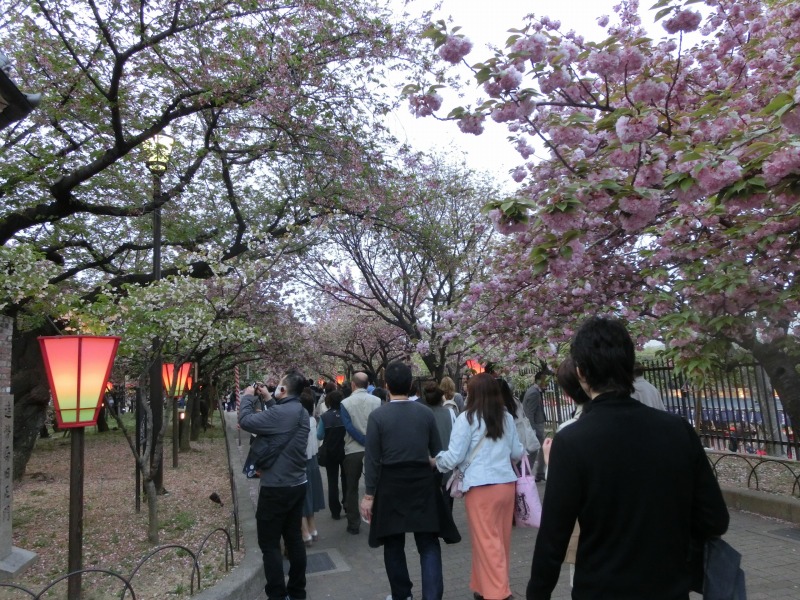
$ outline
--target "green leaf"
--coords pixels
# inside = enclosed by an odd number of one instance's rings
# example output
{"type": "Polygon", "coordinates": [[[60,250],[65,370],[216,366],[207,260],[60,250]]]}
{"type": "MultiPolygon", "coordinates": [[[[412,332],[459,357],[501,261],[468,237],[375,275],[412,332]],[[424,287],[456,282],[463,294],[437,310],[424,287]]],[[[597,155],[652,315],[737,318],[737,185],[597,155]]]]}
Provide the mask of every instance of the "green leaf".
{"type": "Polygon", "coordinates": [[[675,7],[669,7],[661,10],[656,13],[654,20],[654,22],[658,22],[660,20],[665,16],[674,11],[675,7]]]}
{"type": "Polygon", "coordinates": [[[787,105],[793,104],[793,99],[792,95],[786,92],[781,92],[762,110],[762,114],[772,114],[787,105]]]}

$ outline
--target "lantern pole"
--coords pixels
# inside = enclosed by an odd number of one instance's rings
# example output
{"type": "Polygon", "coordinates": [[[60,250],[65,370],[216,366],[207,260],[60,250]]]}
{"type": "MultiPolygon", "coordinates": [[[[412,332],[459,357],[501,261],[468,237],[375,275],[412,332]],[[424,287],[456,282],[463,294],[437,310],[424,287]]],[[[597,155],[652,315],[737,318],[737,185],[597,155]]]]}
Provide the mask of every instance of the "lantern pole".
{"type": "Polygon", "coordinates": [[[71,430],[70,488],[69,505],[69,512],[68,573],[79,572],[68,579],[68,599],[73,600],[80,600],[82,579],[80,572],[82,568],[83,511],[84,487],[84,469],[85,427],[78,427],[71,430]]]}
{"type": "MultiPolygon", "coordinates": [[[[161,198],[162,194],[161,179],[167,168],[174,139],[164,134],[158,134],[143,144],[146,155],[146,164],[152,175],[153,181],[153,283],[158,282],[161,278],[161,198]]],[[[160,340],[157,334],[152,341],[153,359],[150,370],[150,403],[152,414],[151,451],[151,467],[154,473],[153,479],[157,493],[165,493],[163,482],[163,443],[161,455],[155,456],[156,439],[162,430],[164,397],[162,391],[162,362],[160,340]]]]}

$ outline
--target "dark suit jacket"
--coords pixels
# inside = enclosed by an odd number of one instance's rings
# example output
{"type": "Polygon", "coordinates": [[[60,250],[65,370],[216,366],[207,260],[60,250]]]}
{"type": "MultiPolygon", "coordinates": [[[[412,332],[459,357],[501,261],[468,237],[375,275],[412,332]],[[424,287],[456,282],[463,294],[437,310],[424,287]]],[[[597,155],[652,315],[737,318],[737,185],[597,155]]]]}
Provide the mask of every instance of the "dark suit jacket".
{"type": "Polygon", "coordinates": [[[727,529],[729,517],[725,503],[699,439],[689,424],[680,417],[650,408],[625,395],[606,393],[593,399],[577,422],[559,432],[553,442],[543,507],[542,525],[538,533],[527,592],[527,600],[548,600],[556,584],[575,521],[581,524],[573,592],[573,600],[684,600],[688,598],[690,585],[690,539],[722,535],[727,529]]]}

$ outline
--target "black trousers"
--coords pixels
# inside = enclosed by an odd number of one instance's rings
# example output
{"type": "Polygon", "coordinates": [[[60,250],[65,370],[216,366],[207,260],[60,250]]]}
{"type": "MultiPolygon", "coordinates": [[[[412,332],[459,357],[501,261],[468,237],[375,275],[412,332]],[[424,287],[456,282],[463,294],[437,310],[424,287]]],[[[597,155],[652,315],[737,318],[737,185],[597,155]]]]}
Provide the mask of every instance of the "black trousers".
{"type": "Polygon", "coordinates": [[[328,505],[330,509],[332,517],[339,518],[341,514],[346,479],[345,472],[342,463],[338,462],[331,463],[330,458],[325,468],[326,470],[328,489],[328,505]],[[341,492],[339,483],[341,479],[341,492]],[[342,498],[340,501],[340,493],[342,498]]]}
{"type": "Polygon", "coordinates": [[[358,495],[359,491],[359,483],[363,469],[364,451],[344,455],[343,468],[345,476],[345,509],[347,513],[348,529],[352,531],[360,531],[360,516],[358,495]]]}
{"type": "Polygon", "coordinates": [[[285,600],[287,595],[294,600],[304,600],[306,596],[306,550],[301,531],[301,522],[307,484],[292,487],[261,487],[256,514],[258,543],[262,553],[266,581],[265,592],[269,600],[285,600]],[[283,560],[280,544],[281,536],[283,538],[290,564],[287,583],[284,577],[283,560]]]}

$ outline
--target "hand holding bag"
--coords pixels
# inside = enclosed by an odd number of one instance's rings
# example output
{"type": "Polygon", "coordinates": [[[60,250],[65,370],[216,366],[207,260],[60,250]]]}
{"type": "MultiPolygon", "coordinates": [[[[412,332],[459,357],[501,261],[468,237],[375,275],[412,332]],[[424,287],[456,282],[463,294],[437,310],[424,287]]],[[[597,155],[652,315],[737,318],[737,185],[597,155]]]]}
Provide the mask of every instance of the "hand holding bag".
{"type": "Polygon", "coordinates": [[[535,527],[539,528],[541,520],[542,507],[534,477],[530,471],[530,467],[527,455],[523,455],[519,471],[514,464],[514,469],[517,474],[518,478],[516,482],[515,499],[515,509],[514,511],[515,521],[518,526],[535,527]]]}
{"type": "Polygon", "coordinates": [[[478,450],[481,446],[486,438],[484,435],[469,456],[463,467],[455,467],[452,474],[445,487],[450,493],[451,497],[456,498],[460,498],[464,496],[463,483],[464,473],[469,466],[478,450]]]}

